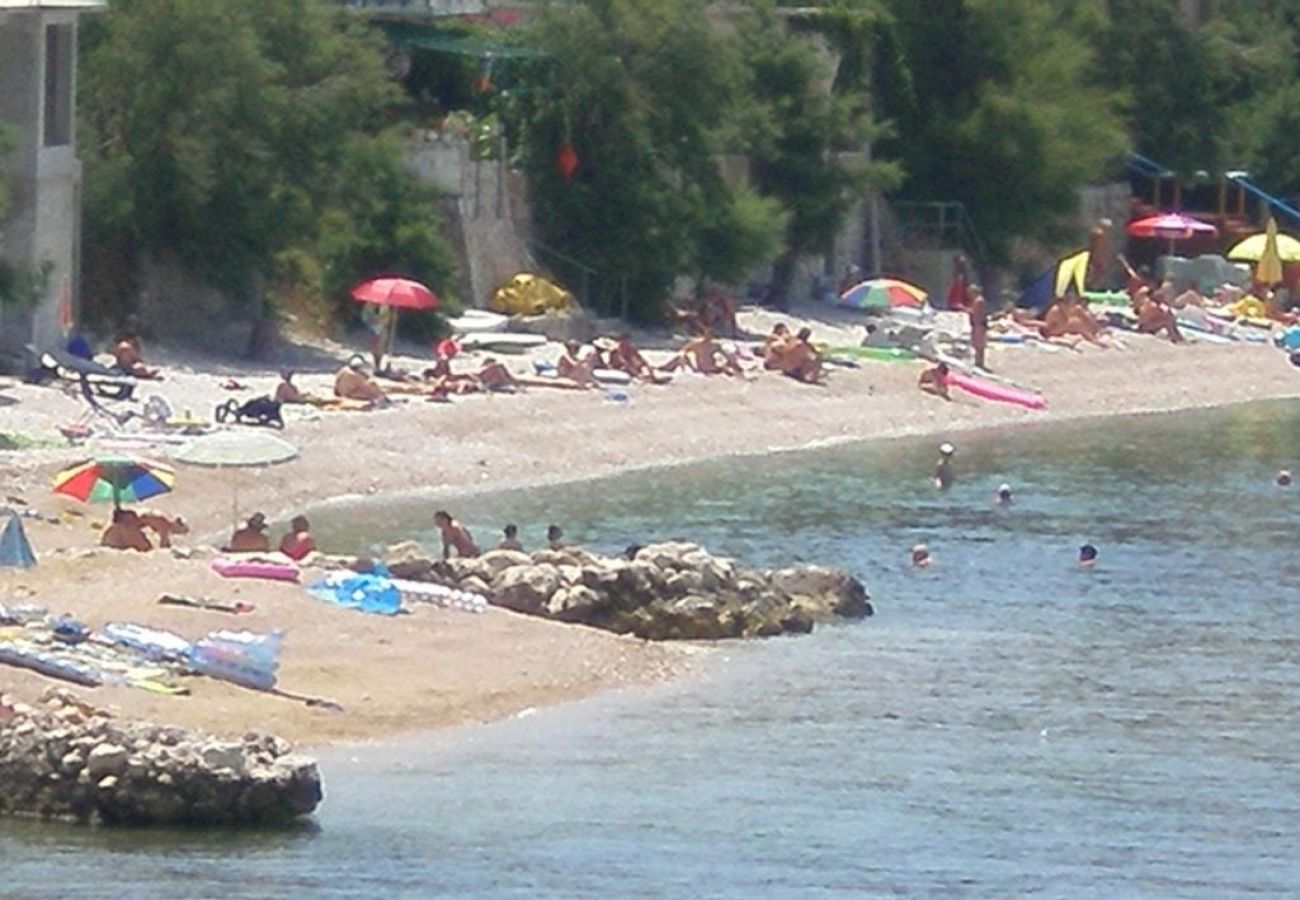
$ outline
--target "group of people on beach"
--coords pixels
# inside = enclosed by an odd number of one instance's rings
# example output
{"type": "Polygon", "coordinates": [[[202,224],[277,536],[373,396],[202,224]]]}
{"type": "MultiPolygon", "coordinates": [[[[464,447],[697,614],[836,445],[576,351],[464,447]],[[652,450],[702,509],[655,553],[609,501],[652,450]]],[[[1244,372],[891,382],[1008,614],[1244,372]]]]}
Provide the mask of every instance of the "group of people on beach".
{"type": "MultiPolygon", "coordinates": [[[[467,526],[458,521],[447,510],[439,510],[434,513],[434,523],[440,533],[443,559],[449,559],[454,555],[460,558],[471,558],[479,556],[482,552],[467,526]]],[[[519,539],[517,525],[510,523],[503,527],[502,536],[494,549],[525,552],[525,547],[519,539]]],[[[557,524],[553,523],[547,526],[545,534],[545,545],[548,549],[555,550],[567,549],[563,529],[557,524]]]]}

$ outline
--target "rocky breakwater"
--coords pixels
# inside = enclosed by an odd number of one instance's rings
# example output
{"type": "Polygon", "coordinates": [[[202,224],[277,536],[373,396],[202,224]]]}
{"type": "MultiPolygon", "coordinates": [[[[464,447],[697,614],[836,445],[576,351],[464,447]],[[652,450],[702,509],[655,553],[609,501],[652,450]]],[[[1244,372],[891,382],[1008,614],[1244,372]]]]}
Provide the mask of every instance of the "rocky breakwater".
{"type": "Polygon", "coordinates": [[[747,568],[728,558],[712,555],[694,543],[668,542],[641,547],[632,558],[597,557],[577,549],[545,550],[530,554],[497,549],[471,559],[432,560],[418,544],[408,543],[389,548],[386,560],[393,577],[434,582],[484,595],[495,605],[564,622],[575,622],[653,640],[676,639],[710,640],[810,632],[817,621],[868,616],[874,612],[862,583],[845,571],[815,566],[769,570],[747,568]]]}
{"type": "Polygon", "coordinates": [[[313,759],[291,753],[288,743],[272,736],[249,733],[240,741],[225,741],[196,731],[118,720],[61,689],[50,689],[36,708],[0,699],[0,814],[61,819],[94,824],[236,826],[280,823],[311,813],[322,798],[318,769],[313,759]]]}

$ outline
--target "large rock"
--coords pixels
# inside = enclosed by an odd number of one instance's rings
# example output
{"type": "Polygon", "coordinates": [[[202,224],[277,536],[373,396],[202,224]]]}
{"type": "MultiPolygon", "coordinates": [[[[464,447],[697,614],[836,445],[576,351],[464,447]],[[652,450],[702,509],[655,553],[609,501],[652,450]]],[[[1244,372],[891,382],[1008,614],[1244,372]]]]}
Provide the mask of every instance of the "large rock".
{"type": "Polygon", "coordinates": [[[45,700],[41,709],[0,702],[0,813],[98,823],[160,826],[207,825],[263,825],[285,821],[312,812],[321,799],[320,779],[315,762],[292,753],[288,743],[266,735],[246,735],[242,742],[226,741],[195,732],[140,723],[120,722],[80,701],[68,701],[61,693],[45,700]],[[71,710],[78,714],[75,725],[67,714],[71,710]]]}
{"type": "Polygon", "coordinates": [[[695,543],[671,541],[641,547],[633,560],[595,557],[578,549],[542,549],[530,555],[508,551],[491,551],[474,560],[437,561],[423,578],[488,596],[493,603],[517,611],[567,622],[577,622],[645,638],[713,640],[737,637],[762,637],[811,631],[815,623],[839,617],[860,617],[873,612],[862,584],[845,571],[815,566],[768,571],[744,569],[728,558],[714,556],[695,543]]]}
{"type": "Polygon", "coordinates": [[[541,564],[513,566],[502,571],[492,584],[493,603],[516,611],[540,615],[545,611],[547,602],[560,586],[559,572],[555,565],[541,564]]]}

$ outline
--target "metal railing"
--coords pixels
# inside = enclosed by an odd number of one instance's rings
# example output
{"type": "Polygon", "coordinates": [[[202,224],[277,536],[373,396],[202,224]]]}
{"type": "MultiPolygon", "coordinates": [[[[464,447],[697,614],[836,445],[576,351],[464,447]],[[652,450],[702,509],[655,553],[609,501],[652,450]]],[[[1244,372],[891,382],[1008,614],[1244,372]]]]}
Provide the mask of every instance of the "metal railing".
{"type": "Polygon", "coordinates": [[[916,242],[935,248],[960,247],[978,266],[988,259],[987,248],[964,204],[956,201],[892,201],[891,205],[895,213],[901,235],[905,242],[916,242]]]}

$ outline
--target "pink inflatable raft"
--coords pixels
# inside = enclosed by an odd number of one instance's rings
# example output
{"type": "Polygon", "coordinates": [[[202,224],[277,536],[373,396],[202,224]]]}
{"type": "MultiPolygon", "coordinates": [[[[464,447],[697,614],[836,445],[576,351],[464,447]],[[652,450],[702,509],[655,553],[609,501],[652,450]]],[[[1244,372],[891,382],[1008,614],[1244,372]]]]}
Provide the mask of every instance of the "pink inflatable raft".
{"type": "Polygon", "coordinates": [[[1046,400],[1041,395],[989,380],[951,370],[947,377],[947,384],[961,389],[971,394],[991,400],[1015,404],[1031,409],[1043,409],[1046,405],[1046,400]]]}
{"type": "Polygon", "coordinates": [[[211,568],[224,577],[243,577],[287,581],[297,581],[301,570],[295,565],[288,562],[283,563],[258,558],[244,559],[228,557],[221,557],[212,561],[211,568]]]}

